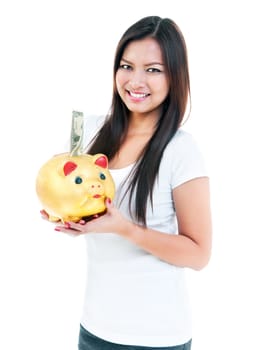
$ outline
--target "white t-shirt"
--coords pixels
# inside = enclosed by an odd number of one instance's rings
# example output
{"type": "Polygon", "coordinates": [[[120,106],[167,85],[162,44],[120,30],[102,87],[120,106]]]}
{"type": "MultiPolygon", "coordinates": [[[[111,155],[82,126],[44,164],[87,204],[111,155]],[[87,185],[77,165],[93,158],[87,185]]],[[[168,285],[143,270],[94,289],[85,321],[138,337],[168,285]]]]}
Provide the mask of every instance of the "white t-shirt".
{"type": "MultiPolygon", "coordinates": [[[[173,346],[183,344],[192,338],[191,317],[185,278],[185,268],[177,267],[165,262],[154,256],[117,234],[113,233],[98,234],[90,233],[85,236],[88,256],[87,277],[84,305],[81,321],[82,326],[95,335],[101,338],[115,343],[156,347],[173,346]]],[[[153,209],[149,203],[147,210],[147,227],[169,234],[177,234],[177,225],[172,196],[172,189],[191,179],[207,175],[202,156],[192,136],[183,130],[179,130],[166,148],[160,165],[159,174],[154,187],[153,196],[153,209]]],[[[131,165],[122,169],[110,170],[116,185],[115,204],[124,215],[129,219],[128,196],[120,203],[120,199],[125,190],[127,182],[124,181],[132,168],[131,165]]],[[[88,119],[85,138],[87,142],[95,131],[101,124],[100,119],[95,117],[88,119]]]]}

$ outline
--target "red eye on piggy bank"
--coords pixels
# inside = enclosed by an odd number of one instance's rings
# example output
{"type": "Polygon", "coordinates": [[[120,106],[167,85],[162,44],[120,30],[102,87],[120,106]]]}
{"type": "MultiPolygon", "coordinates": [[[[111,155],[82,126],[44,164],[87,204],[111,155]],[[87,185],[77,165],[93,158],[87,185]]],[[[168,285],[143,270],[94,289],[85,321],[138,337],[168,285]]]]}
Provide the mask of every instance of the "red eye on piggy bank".
{"type": "Polygon", "coordinates": [[[50,221],[71,221],[78,222],[81,218],[105,212],[105,202],[106,198],[113,199],[115,192],[114,182],[108,169],[108,158],[103,154],[99,154],[93,155],[85,154],[77,156],[72,156],[68,153],[55,156],[45,163],[39,170],[36,180],[36,189],[37,195],[44,209],[49,216],[50,221]]]}

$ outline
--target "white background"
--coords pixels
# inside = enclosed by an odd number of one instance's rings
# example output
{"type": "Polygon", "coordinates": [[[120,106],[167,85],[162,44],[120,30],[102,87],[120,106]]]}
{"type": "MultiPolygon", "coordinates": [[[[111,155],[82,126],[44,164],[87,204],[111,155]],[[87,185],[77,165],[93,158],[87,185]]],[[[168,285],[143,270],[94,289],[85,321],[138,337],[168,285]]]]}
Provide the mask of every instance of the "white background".
{"type": "Polygon", "coordinates": [[[1,198],[0,287],[0,350],[24,349],[29,350],[76,350],[85,281],[86,262],[84,238],[74,238],[55,232],[50,224],[42,220],[39,213],[40,207],[35,194],[35,179],[39,166],[54,153],[61,150],[69,137],[72,109],[95,114],[106,113],[109,107],[112,89],[112,66],[115,47],[124,30],[141,17],[153,14],[172,18],[180,27],[187,41],[191,75],[192,101],[192,114],[185,128],[193,133],[205,154],[211,178],[213,223],[214,227],[213,253],[210,264],[200,272],[189,271],[189,279],[194,309],[194,331],[193,350],[255,349],[255,268],[256,264],[255,239],[255,124],[255,12],[252,1],[160,1],[96,1],[68,0],[21,1],[7,0],[0,3],[0,114],[1,169],[0,194],[1,198]]]}

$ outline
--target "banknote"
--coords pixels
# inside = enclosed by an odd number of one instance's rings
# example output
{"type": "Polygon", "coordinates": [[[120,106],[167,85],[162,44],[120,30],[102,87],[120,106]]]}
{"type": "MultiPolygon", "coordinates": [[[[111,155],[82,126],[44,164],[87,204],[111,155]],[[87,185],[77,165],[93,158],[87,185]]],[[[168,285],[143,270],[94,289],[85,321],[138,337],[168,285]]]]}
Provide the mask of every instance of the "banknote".
{"type": "Polygon", "coordinates": [[[82,112],[77,111],[73,111],[72,114],[71,136],[70,139],[70,152],[71,156],[77,156],[82,154],[83,152],[83,145],[84,125],[84,116],[82,112]]]}

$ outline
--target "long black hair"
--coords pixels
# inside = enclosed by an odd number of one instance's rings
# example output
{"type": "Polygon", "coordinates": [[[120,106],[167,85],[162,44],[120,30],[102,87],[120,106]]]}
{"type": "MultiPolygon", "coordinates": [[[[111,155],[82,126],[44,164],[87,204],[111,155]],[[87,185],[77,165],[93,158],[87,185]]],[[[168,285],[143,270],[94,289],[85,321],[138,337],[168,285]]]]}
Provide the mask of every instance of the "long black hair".
{"type": "Polygon", "coordinates": [[[169,92],[163,104],[163,110],[154,133],[149,141],[144,148],[143,153],[140,157],[132,174],[132,178],[129,187],[130,199],[135,192],[135,211],[134,216],[141,224],[146,225],[146,210],[148,197],[152,203],[152,196],[153,188],[158,172],[161,159],[165,148],[172,138],[180,126],[186,112],[188,99],[190,96],[190,87],[189,74],[186,44],[183,35],[175,22],[168,18],[163,18],[156,16],[149,16],[139,20],[126,30],[117,45],[114,62],[113,79],[114,82],[111,108],[104,124],[96,136],[87,152],[93,154],[102,152],[111,160],[119,150],[122,141],[128,130],[129,118],[129,111],[118,94],[115,79],[116,73],[119,68],[123,53],[126,47],[130,42],[148,37],[153,38],[157,41],[161,49],[167,74],[170,82],[169,92]]]}

